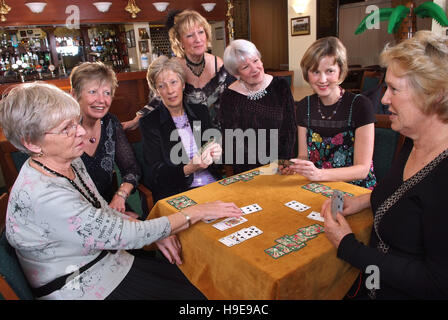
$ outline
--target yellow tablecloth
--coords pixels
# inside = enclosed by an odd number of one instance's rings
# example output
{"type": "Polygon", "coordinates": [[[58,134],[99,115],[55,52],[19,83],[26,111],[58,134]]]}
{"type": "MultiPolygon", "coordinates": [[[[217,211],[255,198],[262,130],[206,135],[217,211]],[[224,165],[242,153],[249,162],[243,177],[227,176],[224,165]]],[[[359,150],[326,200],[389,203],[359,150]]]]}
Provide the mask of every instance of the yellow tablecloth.
{"type": "MultiPolygon", "coordinates": [[[[336,250],[323,233],[308,241],[303,249],[275,259],[266,254],[264,250],[275,245],[275,239],[295,233],[297,229],[317,223],[321,223],[306,217],[312,210],[320,212],[326,197],[301,188],[310,181],[299,175],[284,176],[280,175],[260,175],[249,181],[241,181],[225,186],[215,183],[158,201],[148,218],[154,218],[171,214],[179,211],[165,201],[184,194],[198,203],[220,200],[227,202],[233,202],[240,208],[257,202],[264,210],[243,216],[249,221],[221,232],[208,223],[200,222],[178,235],[182,245],[183,263],[180,268],[190,281],[196,286],[210,299],[341,299],[348,290],[357,276],[358,270],[336,257],[336,250]],[[263,234],[247,240],[240,244],[228,247],[217,240],[241,229],[253,225],[261,229],[263,234]],[[300,213],[283,205],[292,200],[296,200],[312,207],[308,210],[300,213]]],[[[370,234],[373,220],[371,210],[365,210],[348,218],[349,224],[358,239],[367,244],[370,234]]],[[[323,182],[322,184],[357,195],[371,192],[366,189],[342,182],[323,182]]]]}

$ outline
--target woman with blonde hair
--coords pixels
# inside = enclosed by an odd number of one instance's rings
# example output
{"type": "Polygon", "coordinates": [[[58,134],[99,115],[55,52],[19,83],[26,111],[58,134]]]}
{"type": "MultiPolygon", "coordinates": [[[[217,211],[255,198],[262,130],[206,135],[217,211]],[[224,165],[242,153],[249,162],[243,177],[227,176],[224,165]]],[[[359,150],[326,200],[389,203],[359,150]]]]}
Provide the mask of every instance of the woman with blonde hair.
{"type": "Polygon", "coordinates": [[[448,242],[446,228],[448,221],[445,196],[446,179],[448,170],[448,39],[428,31],[419,31],[413,38],[405,40],[393,47],[388,47],[381,53],[381,63],[388,68],[385,80],[388,87],[381,102],[389,106],[391,125],[392,129],[401,133],[406,139],[399,155],[387,175],[372,192],[361,196],[345,198],[343,211],[337,214],[336,221],[332,218],[329,200],[324,203],[322,210],[325,220],[325,233],[330,241],[337,249],[337,256],[361,271],[361,278],[354,285],[348,296],[363,299],[448,299],[448,242]],[[374,223],[368,247],[356,239],[345,217],[370,207],[374,215],[374,223]],[[368,266],[376,266],[376,286],[364,287],[362,277],[371,275],[371,271],[367,271],[368,266]]]}
{"type": "MultiPolygon", "coordinates": [[[[207,106],[214,128],[219,126],[216,116],[220,106],[220,98],[222,93],[227,86],[235,80],[224,68],[222,59],[207,52],[211,46],[212,34],[210,25],[204,17],[194,10],[184,10],[182,11],[172,11],[167,18],[166,27],[169,31],[169,35],[172,51],[179,60],[185,71],[185,87],[184,94],[187,103],[194,104],[201,104],[207,106]]],[[[156,106],[160,103],[160,99],[156,98],[141,110],[137,112],[137,117],[130,121],[123,124],[126,129],[135,129],[138,125],[138,118],[146,114],[150,108],[149,105],[156,106]]]]}
{"type": "Polygon", "coordinates": [[[346,49],[340,40],[335,37],[326,37],[315,41],[306,51],[301,61],[301,66],[304,79],[308,82],[315,93],[301,100],[298,104],[297,113],[299,159],[292,159],[293,165],[281,171],[285,173],[297,173],[303,175],[311,181],[345,181],[371,189],[376,185],[376,178],[373,171],[374,126],[375,119],[373,107],[369,99],[362,95],[356,95],[346,91],[340,85],[344,80],[347,74],[347,56],[346,49]]]}

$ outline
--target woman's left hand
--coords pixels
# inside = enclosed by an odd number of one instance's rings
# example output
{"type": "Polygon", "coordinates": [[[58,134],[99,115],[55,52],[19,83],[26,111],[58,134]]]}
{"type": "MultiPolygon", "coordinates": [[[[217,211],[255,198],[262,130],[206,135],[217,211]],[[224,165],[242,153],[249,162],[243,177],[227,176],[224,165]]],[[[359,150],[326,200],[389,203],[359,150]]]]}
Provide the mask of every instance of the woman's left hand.
{"type": "Polygon", "coordinates": [[[210,155],[212,158],[214,163],[215,162],[216,162],[221,158],[222,154],[222,146],[217,143],[212,143],[208,149],[210,150],[210,155]]]}
{"type": "Polygon", "coordinates": [[[337,248],[338,248],[341,240],[348,234],[353,233],[348,223],[343,215],[338,211],[336,218],[336,222],[333,218],[331,211],[331,206],[328,201],[322,206],[321,214],[324,218],[324,222],[325,234],[329,241],[337,248]]]}
{"type": "Polygon", "coordinates": [[[111,202],[109,204],[110,207],[122,213],[126,212],[125,211],[125,199],[117,195],[114,195],[111,202]]]}
{"type": "Polygon", "coordinates": [[[177,263],[175,264],[179,265],[182,264],[182,260],[180,256],[181,254],[181,245],[176,235],[172,235],[168,237],[160,240],[156,242],[156,244],[158,248],[163,254],[171,264],[177,263]]]}

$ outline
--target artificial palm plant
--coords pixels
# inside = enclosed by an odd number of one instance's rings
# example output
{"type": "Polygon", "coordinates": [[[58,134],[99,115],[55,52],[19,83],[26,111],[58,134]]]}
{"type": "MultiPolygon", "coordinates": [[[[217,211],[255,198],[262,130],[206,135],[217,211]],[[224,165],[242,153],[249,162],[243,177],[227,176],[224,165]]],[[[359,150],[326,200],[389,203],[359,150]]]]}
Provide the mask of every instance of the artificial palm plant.
{"type": "MultiPolygon", "coordinates": [[[[398,42],[407,38],[411,38],[417,30],[416,29],[416,17],[425,18],[431,18],[444,27],[448,26],[448,18],[441,7],[431,1],[427,1],[415,8],[414,2],[409,2],[405,5],[399,5],[394,8],[379,8],[379,17],[380,21],[385,21],[389,20],[388,27],[388,34],[395,34],[398,42]]],[[[360,34],[367,30],[367,21],[372,21],[376,12],[372,12],[363,19],[356,30],[354,34],[360,34]]]]}

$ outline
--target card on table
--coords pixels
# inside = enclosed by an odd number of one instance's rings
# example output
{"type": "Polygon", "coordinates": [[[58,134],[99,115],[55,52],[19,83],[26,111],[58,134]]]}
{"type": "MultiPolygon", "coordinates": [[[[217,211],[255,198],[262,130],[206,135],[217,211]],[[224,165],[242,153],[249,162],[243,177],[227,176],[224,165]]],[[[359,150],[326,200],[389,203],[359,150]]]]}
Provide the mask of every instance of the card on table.
{"type": "Polygon", "coordinates": [[[277,259],[291,252],[291,250],[281,244],[278,244],[274,246],[264,250],[268,255],[275,259],[277,259]]]}
{"type": "Polygon", "coordinates": [[[299,227],[298,231],[303,233],[306,237],[317,235],[320,233],[324,232],[324,228],[322,225],[318,224],[314,224],[306,227],[300,228],[299,227]]]}
{"type": "Polygon", "coordinates": [[[247,205],[249,206],[241,207],[240,209],[244,215],[256,212],[263,210],[262,209],[259,205],[255,203],[256,204],[247,205]]]}
{"type": "Polygon", "coordinates": [[[233,183],[240,181],[240,177],[238,176],[232,176],[227,178],[226,178],[218,182],[220,184],[226,186],[233,183]]]}
{"type": "Polygon", "coordinates": [[[319,212],[313,211],[307,216],[307,218],[318,221],[323,222],[324,222],[324,218],[321,216],[319,212]]]}
{"type": "Polygon", "coordinates": [[[180,196],[172,199],[167,200],[168,203],[173,206],[177,209],[179,210],[193,205],[197,204],[195,201],[190,198],[186,196],[180,196]]]}
{"type": "Polygon", "coordinates": [[[317,234],[315,235],[306,236],[303,232],[298,231],[297,233],[290,235],[289,236],[290,239],[298,243],[305,242],[306,242],[309,240],[317,237],[317,234]]]}
{"type": "Polygon", "coordinates": [[[263,231],[258,228],[254,226],[250,226],[252,227],[244,228],[238,231],[220,239],[218,240],[222,243],[229,247],[243,242],[244,241],[259,235],[263,233],[263,231]]]}
{"type": "Polygon", "coordinates": [[[214,224],[213,227],[214,227],[219,230],[223,231],[235,226],[243,223],[247,221],[247,219],[243,217],[229,217],[224,220],[214,224]]]}
{"type": "Polygon", "coordinates": [[[285,203],[285,207],[286,206],[294,210],[301,212],[305,211],[311,208],[310,206],[306,205],[295,200],[292,200],[292,201],[285,203]]]}
{"type": "Polygon", "coordinates": [[[305,242],[297,242],[291,239],[289,235],[286,235],[282,237],[275,240],[277,242],[285,246],[289,249],[293,251],[297,251],[301,249],[306,246],[305,242]]]}

